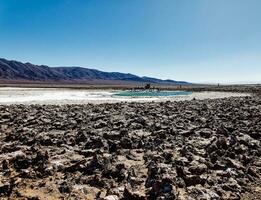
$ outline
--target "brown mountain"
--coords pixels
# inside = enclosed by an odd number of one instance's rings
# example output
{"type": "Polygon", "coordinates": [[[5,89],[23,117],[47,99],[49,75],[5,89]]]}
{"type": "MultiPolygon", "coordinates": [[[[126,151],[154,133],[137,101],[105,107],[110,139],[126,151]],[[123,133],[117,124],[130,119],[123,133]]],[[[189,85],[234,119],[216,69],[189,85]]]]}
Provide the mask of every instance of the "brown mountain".
{"type": "Polygon", "coordinates": [[[164,84],[187,84],[187,82],[181,81],[167,80],[163,80],[154,78],[146,77],[141,77],[131,74],[127,73],[111,72],[105,72],[94,69],[85,68],[81,67],[50,67],[43,65],[36,65],[29,63],[24,63],[12,60],[7,60],[0,57],[0,80],[5,82],[12,81],[48,82],[79,82],[102,81],[119,81],[155,83],[164,84]]]}

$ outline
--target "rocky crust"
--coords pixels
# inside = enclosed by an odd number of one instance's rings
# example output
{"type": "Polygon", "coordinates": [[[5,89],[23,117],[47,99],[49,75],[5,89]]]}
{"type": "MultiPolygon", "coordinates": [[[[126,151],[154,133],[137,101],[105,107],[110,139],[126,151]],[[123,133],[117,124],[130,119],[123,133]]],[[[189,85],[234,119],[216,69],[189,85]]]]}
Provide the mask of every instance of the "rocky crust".
{"type": "Polygon", "coordinates": [[[254,191],[252,186],[260,181],[261,169],[261,149],[260,145],[261,133],[261,99],[257,97],[243,97],[212,100],[152,103],[122,103],[95,105],[91,104],[83,105],[20,105],[0,106],[0,199],[102,199],[107,200],[130,199],[136,200],[155,199],[240,199],[245,192],[250,194],[254,191]]]}

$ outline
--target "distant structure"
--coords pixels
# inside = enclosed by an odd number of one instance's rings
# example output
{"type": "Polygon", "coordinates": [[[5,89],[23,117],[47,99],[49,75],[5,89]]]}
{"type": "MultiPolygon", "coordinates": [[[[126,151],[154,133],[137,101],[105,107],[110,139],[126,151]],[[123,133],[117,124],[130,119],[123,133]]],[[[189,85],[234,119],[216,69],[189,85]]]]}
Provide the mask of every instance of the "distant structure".
{"type": "Polygon", "coordinates": [[[152,85],[148,83],[149,84],[144,85],[146,86],[135,87],[130,90],[133,91],[155,91],[159,92],[160,90],[161,89],[154,86],[150,86],[152,85]]]}
{"type": "Polygon", "coordinates": [[[144,88],[144,89],[148,90],[152,87],[151,86],[150,84],[146,84],[144,88]]]}

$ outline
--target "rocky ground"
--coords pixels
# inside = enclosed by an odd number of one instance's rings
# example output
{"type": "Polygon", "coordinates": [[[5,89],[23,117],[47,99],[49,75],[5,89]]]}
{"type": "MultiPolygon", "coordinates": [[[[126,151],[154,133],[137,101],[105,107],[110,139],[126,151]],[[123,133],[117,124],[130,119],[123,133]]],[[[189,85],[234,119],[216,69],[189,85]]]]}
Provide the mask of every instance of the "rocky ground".
{"type": "Polygon", "coordinates": [[[0,106],[0,199],[101,199],[108,200],[127,199],[131,200],[160,199],[244,199],[259,198],[261,191],[260,186],[261,164],[261,99],[257,97],[237,97],[224,99],[184,101],[180,102],[122,103],[95,105],[91,104],[83,105],[20,105],[0,106]]]}

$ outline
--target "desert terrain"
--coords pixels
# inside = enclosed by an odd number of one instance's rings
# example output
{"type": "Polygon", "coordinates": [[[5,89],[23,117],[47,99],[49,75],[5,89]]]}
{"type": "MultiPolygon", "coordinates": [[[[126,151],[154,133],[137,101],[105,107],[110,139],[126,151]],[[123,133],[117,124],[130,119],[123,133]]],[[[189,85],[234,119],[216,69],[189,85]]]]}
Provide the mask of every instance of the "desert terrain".
{"type": "MultiPolygon", "coordinates": [[[[91,103],[71,104],[18,104],[0,105],[0,199],[103,199],[107,200],[128,199],[221,199],[259,199],[260,195],[261,155],[261,100],[257,89],[234,88],[234,92],[244,91],[247,95],[227,97],[196,99],[180,101],[116,102],[95,104],[91,103]]],[[[193,91],[206,89],[198,88],[193,91]]]]}

